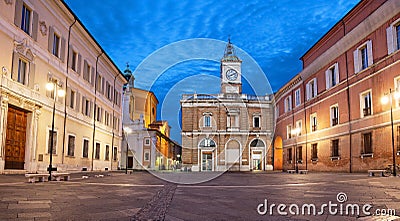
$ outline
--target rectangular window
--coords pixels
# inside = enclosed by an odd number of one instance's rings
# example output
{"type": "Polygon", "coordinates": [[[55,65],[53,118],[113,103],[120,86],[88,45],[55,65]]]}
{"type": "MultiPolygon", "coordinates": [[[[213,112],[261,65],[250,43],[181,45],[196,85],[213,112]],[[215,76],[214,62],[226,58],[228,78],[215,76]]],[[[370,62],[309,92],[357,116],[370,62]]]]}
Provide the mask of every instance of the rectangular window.
{"type": "Polygon", "coordinates": [[[297,161],[298,163],[302,163],[302,158],[303,160],[302,153],[302,146],[298,146],[297,149],[297,161]]]}
{"type": "Polygon", "coordinates": [[[53,41],[52,54],[56,56],[56,57],[60,57],[60,36],[55,33],[54,33],[53,37],[53,41]]]}
{"type": "Polygon", "coordinates": [[[331,117],[331,126],[335,126],[338,125],[339,121],[339,110],[337,105],[333,106],[332,106],[330,111],[331,117]]]}
{"type": "Polygon", "coordinates": [[[211,127],[211,116],[207,115],[205,116],[204,117],[204,127],[211,127]]]}
{"type": "Polygon", "coordinates": [[[113,150],[113,160],[116,161],[117,161],[117,149],[118,151],[117,147],[114,147],[113,150]]]}
{"type": "Polygon", "coordinates": [[[23,4],[22,11],[21,28],[23,31],[29,35],[30,35],[31,16],[31,12],[33,12],[24,4],[23,4]]]}
{"type": "Polygon", "coordinates": [[[399,50],[400,48],[400,24],[396,25],[398,26],[395,26],[396,37],[395,37],[397,45],[396,49],[399,50]]]}
{"type": "Polygon", "coordinates": [[[84,139],[83,142],[83,149],[82,147],[83,151],[83,158],[88,158],[89,142],[89,140],[88,139],[84,139]]]}
{"type": "Polygon", "coordinates": [[[371,154],[373,153],[372,144],[372,133],[370,132],[368,133],[366,133],[362,134],[362,154],[371,154]]]}
{"type": "Polygon", "coordinates": [[[339,72],[338,63],[336,63],[327,70],[326,70],[325,74],[326,80],[326,87],[327,89],[331,88],[335,86],[339,83],[339,72]]]}
{"type": "Polygon", "coordinates": [[[83,102],[84,102],[84,106],[83,111],[84,115],[90,117],[91,108],[91,104],[90,100],[89,100],[85,98],[83,102]]]}
{"type": "Polygon", "coordinates": [[[148,146],[150,145],[150,138],[145,138],[145,145],[148,146]]]}
{"type": "Polygon", "coordinates": [[[284,102],[285,112],[291,111],[292,109],[292,98],[289,94],[288,98],[287,96],[284,102]]]}
{"type": "Polygon", "coordinates": [[[97,76],[96,87],[97,91],[101,93],[103,93],[102,82],[103,82],[103,78],[102,76],[98,74],[97,76]]]}
{"type": "Polygon", "coordinates": [[[291,139],[292,137],[292,125],[287,125],[287,139],[291,139]]]}
{"type": "Polygon", "coordinates": [[[317,130],[317,116],[316,114],[312,114],[310,117],[310,121],[311,131],[313,132],[317,130]]]}
{"type": "Polygon", "coordinates": [[[27,66],[27,62],[23,61],[25,60],[19,59],[18,68],[18,72],[17,81],[20,83],[25,85],[26,83],[27,66]]]}
{"type": "Polygon", "coordinates": [[[228,114],[227,119],[227,127],[231,129],[238,129],[239,127],[239,115],[237,114],[228,114]]]}
{"type": "Polygon", "coordinates": [[[299,89],[298,88],[295,92],[295,106],[298,107],[301,103],[301,90],[299,89]]]}
{"type": "Polygon", "coordinates": [[[317,96],[317,91],[318,93],[317,86],[317,79],[315,78],[313,79],[306,84],[306,92],[307,100],[311,99],[317,96]]]}
{"type": "Polygon", "coordinates": [[[313,161],[317,160],[318,158],[318,152],[317,143],[315,143],[311,145],[312,156],[311,156],[313,161]]]}
{"type": "Polygon", "coordinates": [[[366,46],[360,49],[361,55],[361,70],[366,69],[368,66],[368,55],[367,48],[366,46]]]}
{"type": "Polygon", "coordinates": [[[99,160],[100,158],[100,143],[96,143],[95,150],[95,159],[99,160]]]}
{"type": "Polygon", "coordinates": [[[289,163],[292,163],[293,158],[292,157],[292,148],[288,148],[287,152],[288,150],[287,155],[288,153],[288,158],[287,158],[289,163]]]}
{"type": "Polygon", "coordinates": [[[256,128],[260,128],[260,116],[254,116],[253,119],[253,127],[256,128]]]}
{"type": "Polygon", "coordinates": [[[357,73],[365,69],[373,64],[372,44],[372,42],[373,41],[369,40],[363,44],[356,49],[353,53],[354,53],[354,69],[355,73],[357,73]]]}
{"type": "Polygon", "coordinates": [[[77,72],[77,65],[78,53],[75,51],[73,51],[72,54],[71,63],[72,61],[71,65],[71,69],[76,72],[77,72]]]}
{"type": "Polygon", "coordinates": [[[334,139],[336,140],[332,140],[331,143],[331,157],[339,157],[339,139],[334,139]]]}
{"type": "Polygon", "coordinates": [[[361,107],[361,112],[362,112],[361,116],[364,117],[372,115],[372,98],[371,91],[369,91],[362,94],[361,95],[360,105],[361,107]]]}
{"type": "Polygon", "coordinates": [[[302,135],[301,134],[302,128],[302,120],[298,120],[297,122],[296,120],[296,127],[294,128],[298,129],[298,136],[302,135]]]}
{"type": "Polygon", "coordinates": [[[106,126],[110,126],[110,115],[106,110],[105,112],[105,124],[106,126]]]}
{"type": "Polygon", "coordinates": [[[52,130],[49,130],[48,145],[48,154],[50,154],[52,152],[54,154],[56,154],[57,144],[57,131],[53,131],[53,136],[51,136],[52,132],[52,130]],[[53,143],[53,145],[51,148],[51,143],[53,143]],[[52,150],[51,149],[52,147],[52,150]]]}
{"type": "Polygon", "coordinates": [[[111,86],[109,82],[107,80],[106,85],[106,96],[108,100],[111,100],[111,93],[112,89],[111,91],[111,86]]]}
{"type": "Polygon", "coordinates": [[[75,146],[75,136],[71,135],[69,135],[68,138],[68,148],[67,155],[70,156],[74,156],[75,146]]]}
{"type": "Polygon", "coordinates": [[[145,161],[149,161],[150,159],[150,154],[147,150],[144,154],[144,159],[145,161]]]}
{"type": "Polygon", "coordinates": [[[106,145],[105,148],[105,160],[108,161],[109,159],[109,150],[110,152],[109,148],[110,150],[109,145],[106,145]]]}
{"type": "Polygon", "coordinates": [[[98,122],[102,122],[102,108],[98,106],[97,105],[96,112],[96,119],[98,122]]]}

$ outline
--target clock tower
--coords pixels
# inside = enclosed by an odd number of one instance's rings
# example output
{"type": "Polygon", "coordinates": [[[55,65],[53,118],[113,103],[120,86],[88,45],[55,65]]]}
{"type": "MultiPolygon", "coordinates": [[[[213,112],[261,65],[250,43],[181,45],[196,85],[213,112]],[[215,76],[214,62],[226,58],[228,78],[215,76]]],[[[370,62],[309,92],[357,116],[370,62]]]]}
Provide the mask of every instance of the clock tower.
{"type": "Polygon", "coordinates": [[[223,58],[221,60],[221,69],[220,67],[221,75],[221,93],[226,94],[240,94],[242,93],[241,70],[241,66],[242,60],[241,60],[236,56],[234,48],[230,41],[229,37],[227,46],[226,46],[223,58]]]}

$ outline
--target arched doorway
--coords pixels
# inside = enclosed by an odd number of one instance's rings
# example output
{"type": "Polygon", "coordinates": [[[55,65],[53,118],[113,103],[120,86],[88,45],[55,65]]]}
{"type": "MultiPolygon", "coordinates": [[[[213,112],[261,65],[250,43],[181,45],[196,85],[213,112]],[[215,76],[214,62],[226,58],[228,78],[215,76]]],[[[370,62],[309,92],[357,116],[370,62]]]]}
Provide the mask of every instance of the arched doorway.
{"type": "Polygon", "coordinates": [[[199,144],[199,161],[200,171],[214,171],[215,169],[215,165],[214,167],[216,155],[215,154],[216,145],[214,141],[212,139],[208,138],[205,138],[201,140],[199,144]]]}
{"type": "Polygon", "coordinates": [[[264,166],[265,152],[265,148],[266,146],[264,142],[260,139],[256,138],[257,139],[253,139],[250,143],[250,153],[251,157],[250,162],[250,169],[254,171],[265,170],[264,166]]]}
{"type": "Polygon", "coordinates": [[[282,170],[283,168],[283,150],[282,146],[283,146],[282,142],[282,138],[279,136],[278,135],[275,139],[274,144],[274,170],[282,170]]]}
{"type": "Polygon", "coordinates": [[[228,141],[225,148],[225,160],[227,167],[229,170],[236,171],[240,171],[241,162],[240,164],[241,158],[241,147],[240,143],[236,140],[234,139],[232,139],[228,141]]]}

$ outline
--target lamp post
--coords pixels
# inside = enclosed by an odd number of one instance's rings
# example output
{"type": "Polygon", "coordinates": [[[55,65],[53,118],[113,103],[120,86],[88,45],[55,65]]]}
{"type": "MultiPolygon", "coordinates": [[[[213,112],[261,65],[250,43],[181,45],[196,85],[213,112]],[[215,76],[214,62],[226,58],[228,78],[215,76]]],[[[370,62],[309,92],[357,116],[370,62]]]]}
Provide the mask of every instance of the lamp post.
{"type": "Polygon", "coordinates": [[[385,94],[381,99],[381,103],[385,105],[386,104],[390,102],[390,111],[391,125],[391,129],[392,147],[392,154],[393,172],[393,176],[395,176],[397,175],[396,170],[396,156],[394,144],[394,135],[393,116],[393,96],[395,99],[396,100],[400,98],[400,94],[396,91],[392,91],[390,87],[389,91],[389,94],[385,94]]]}
{"type": "Polygon", "coordinates": [[[65,91],[61,89],[59,91],[58,87],[62,88],[61,87],[58,83],[57,80],[52,79],[51,82],[47,83],[46,85],[46,89],[51,92],[53,93],[53,102],[52,121],[52,125],[50,137],[51,140],[49,154],[50,154],[49,167],[48,166],[49,175],[48,180],[51,181],[52,166],[53,154],[54,132],[54,128],[55,114],[56,98],[59,97],[64,97],[65,95],[65,91]]]}
{"type": "Polygon", "coordinates": [[[291,131],[292,136],[295,136],[296,140],[295,141],[295,168],[297,174],[298,172],[298,168],[299,170],[298,166],[297,151],[298,151],[297,148],[297,137],[300,133],[300,128],[296,128],[292,130],[291,131]]]}

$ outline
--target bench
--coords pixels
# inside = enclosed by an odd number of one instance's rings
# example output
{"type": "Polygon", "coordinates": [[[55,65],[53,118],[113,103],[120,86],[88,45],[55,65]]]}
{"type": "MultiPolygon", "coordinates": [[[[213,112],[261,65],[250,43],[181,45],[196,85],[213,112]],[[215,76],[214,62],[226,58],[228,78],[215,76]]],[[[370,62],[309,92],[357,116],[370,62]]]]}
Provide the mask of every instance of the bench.
{"type": "Polygon", "coordinates": [[[61,178],[65,181],[71,180],[70,179],[70,173],[52,173],[52,176],[56,181],[60,181],[61,179],[61,178]]]}
{"type": "Polygon", "coordinates": [[[35,183],[36,181],[40,182],[44,182],[48,180],[49,174],[45,173],[47,174],[25,174],[25,177],[28,178],[28,182],[31,183],[35,183]]]}
{"type": "Polygon", "coordinates": [[[308,174],[308,170],[299,170],[299,174],[308,174]]]}
{"type": "Polygon", "coordinates": [[[375,172],[376,173],[380,174],[380,176],[384,176],[385,170],[368,170],[369,176],[375,176],[375,172]]]}
{"type": "Polygon", "coordinates": [[[287,170],[287,173],[296,173],[296,170],[287,170]]]}

